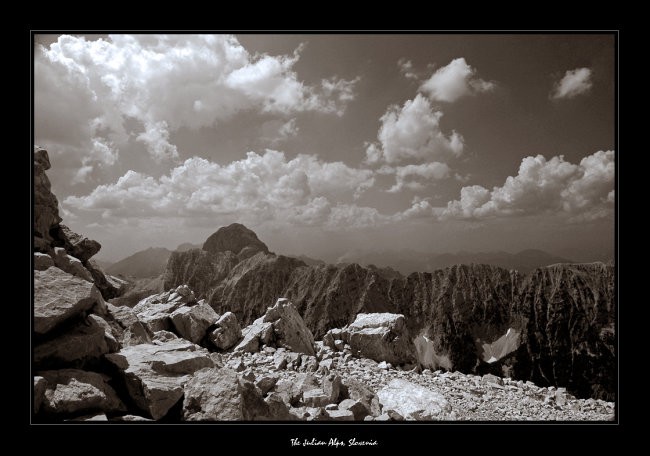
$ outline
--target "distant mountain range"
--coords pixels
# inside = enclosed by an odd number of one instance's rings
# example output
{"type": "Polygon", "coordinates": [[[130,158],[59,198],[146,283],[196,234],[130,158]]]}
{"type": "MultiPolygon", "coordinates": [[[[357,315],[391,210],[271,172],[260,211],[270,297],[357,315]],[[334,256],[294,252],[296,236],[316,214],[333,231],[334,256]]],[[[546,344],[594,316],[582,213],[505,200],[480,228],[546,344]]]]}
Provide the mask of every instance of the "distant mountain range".
{"type": "MultiPolygon", "coordinates": [[[[172,251],[166,248],[161,247],[151,248],[137,252],[132,255],[112,264],[104,270],[111,275],[119,275],[137,278],[147,278],[156,277],[163,273],[172,251]]],[[[200,244],[183,243],[178,246],[175,251],[183,252],[195,248],[201,248],[200,244]]]]}
{"type": "Polygon", "coordinates": [[[409,250],[376,252],[362,251],[355,251],[349,252],[339,257],[336,262],[345,264],[356,263],[366,266],[373,265],[380,267],[390,267],[405,275],[415,272],[429,272],[459,264],[484,264],[498,266],[507,269],[513,269],[523,273],[527,273],[537,268],[559,263],[573,263],[572,260],[550,254],[541,250],[529,249],[514,254],[500,251],[494,252],[459,252],[454,254],[448,253],[442,254],[418,252],[409,250]]]}

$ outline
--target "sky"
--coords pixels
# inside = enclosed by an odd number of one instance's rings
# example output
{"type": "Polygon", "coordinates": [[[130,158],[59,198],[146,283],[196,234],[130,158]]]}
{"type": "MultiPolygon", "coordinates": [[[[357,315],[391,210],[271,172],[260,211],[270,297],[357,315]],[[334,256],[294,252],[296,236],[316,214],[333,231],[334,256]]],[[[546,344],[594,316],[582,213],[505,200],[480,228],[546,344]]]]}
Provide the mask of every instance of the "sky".
{"type": "Polygon", "coordinates": [[[612,34],[352,34],[118,35],[34,35],[34,140],[48,151],[52,167],[48,172],[65,225],[103,244],[98,259],[115,261],[147,247],[175,247],[184,242],[201,243],[220,227],[239,221],[255,231],[273,252],[299,254],[330,260],[349,250],[415,250],[440,253],[464,251],[518,251],[534,247],[581,262],[612,258],[614,250],[615,160],[615,42],[612,34]]]}

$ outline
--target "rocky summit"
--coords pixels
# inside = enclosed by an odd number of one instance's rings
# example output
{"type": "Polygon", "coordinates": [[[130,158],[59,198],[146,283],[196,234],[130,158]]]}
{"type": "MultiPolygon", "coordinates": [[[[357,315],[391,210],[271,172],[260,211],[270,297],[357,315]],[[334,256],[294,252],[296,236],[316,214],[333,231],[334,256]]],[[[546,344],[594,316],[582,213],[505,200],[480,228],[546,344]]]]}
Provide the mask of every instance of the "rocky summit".
{"type": "Polygon", "coordinates": [[[299,260],[271,253],[252,231],[237,223],[217,230],[200,249],[172,252],[163,278],[164,290],[139,299],[133,306],[120,305],[124,282],[105,274],[91,259],[101,245],[69,230],[62,222],[45,173],[50,165],[46,151],[34,150],[35,187],[39,212],[34,221],[33,418],[35,422],[94,421],[124,422],[265,421],[609,421],[615,419],[615,315],[612,267],[598,263],[548,266],[528,274],[482,265],[461,265],[429,273],[402,275],[354,265],[306,264],[299,260]]]}

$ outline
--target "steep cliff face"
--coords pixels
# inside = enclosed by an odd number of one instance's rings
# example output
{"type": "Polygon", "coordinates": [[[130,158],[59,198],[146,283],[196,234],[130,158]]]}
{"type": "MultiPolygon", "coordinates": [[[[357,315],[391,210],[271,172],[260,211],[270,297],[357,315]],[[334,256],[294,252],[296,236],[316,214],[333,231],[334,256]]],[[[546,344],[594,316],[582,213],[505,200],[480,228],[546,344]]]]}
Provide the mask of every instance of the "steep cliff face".
{"type": "Polygon", "coordinates": [[[514,367],[514,375],[528,378],[540,384],[563,384],[578,395],[609,399],[614,398],[616,364],[615,355],[615,319],[614,268],[600,263],[559,265],[538,269],[524,279],[519,294],[513,314],[522,327],[522,343],[514,367]]]}
{"type": "Polygon", "coordinates": [[[330,329],[344,326],[353,322],[358,313],[387,312],[404,314],[412,338],[428,359],[428,367],[454,369],[466,372],[493,372],[542,384],[567,386],[578,395],[610,398],[615,387],[613,267],[598,263],[586,265],[562,264],[538,269],[526,275],[497,267],[484,265],[459,265],[428,273],[413,273],[407,277],[382,274],[380,270],[356,265],[307,265],[298,259],[270,254],[259,248],[255,236],[250,250],[246,240],[229,238],[228,242],[221,242],[218,251],[196,250],[172,253],[165,275],[165,290],[186,283],[220,314],[231,310],[243,324],[248,324],[265,313],[268,303],[284,296],[292,301],[317,339],[330,329]],[[236,253],[256,249],[256,254],[243,258],[236,253]]]}

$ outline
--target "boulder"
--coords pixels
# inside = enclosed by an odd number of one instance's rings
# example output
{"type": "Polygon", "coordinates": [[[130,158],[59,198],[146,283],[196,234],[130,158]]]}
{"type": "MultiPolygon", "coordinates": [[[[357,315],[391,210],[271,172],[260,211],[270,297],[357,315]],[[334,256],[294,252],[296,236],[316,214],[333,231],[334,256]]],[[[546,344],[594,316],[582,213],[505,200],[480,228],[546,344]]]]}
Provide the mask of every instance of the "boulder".
{"type": "Polygon", "coordinates": [[[442,420],[447,418],[447,414],[451,412],[451,408],[444,396],[438,392],[423,387],[411,382],[401,379],[394,379],[386,386],[378,391],[379,400],[383,407],[384,413],[389,410],[393,410],[407,420],[416,421],[442,420]]]}
{"type": "Polygon", "coordinates": [[[255,384],[260,390],[262,393],[264,395],[274,387],[279,380],[279,376],[276,374],[270,374],[268,375],[263,375],[256,379],[255,384]]]}
{"type": "Polygon", "coordinates": [[[226,312],[220,317],[216,323],[216,328],[210,332],[209,337],[210,341],[219,349],[226,350],[230,348],[236,344],[242,336],[242,331],[236,316],[231,312],[226,312]]]}
{"type": "Polygon", "coordinates": [[[123,306],[117,306],[107,303],[107,320],[111,326],[114,336],[123,347],[152,342],[151,336],[143,324],[138,319],[136,315],[131,308],[123,306]]]}
{"type": "Polygon", "coordinates": [[[105,336],[105,330],[103,326],[97,323],[99,317],[95,316],[80,323],[69,331],[49,340],[43,341],[34,347],[33,359],[35,364],[40,368],[50,368],[55,366],[80,367],[91,361],[97,360],[103,355],[110,351],[105,336]]]}
{"type": "Polygon", "coordinates": [[[242,332],[243,338],[235,348],[234,351],[242,351],[252,353],[259,351],[261,345],[271,342],[273,335],[273,325],[270,323],[265,323],[258,320],[257,320],[251,325],[243,329],[242,332]]]}
{"type": "Polygon", "coordinates": [[[281,297],[273,307],[269,308],[264,316],[263,321],[272,323],[273,325],[275,336],[277,346],[282,346],[293,352],[302,353],[309,355],[315,355],[313,335],[292,303],[281,297]]]}
{"type": "Polygon", "coordinates": [[[94,285],[87,281],[69,274],[57,268],[52,267],[43,271],[34,270],[34,331],[38,334],[45,334],[72,317],[90,309],[97,303],[103,303],[102,296],[94,285]]]}
{"type": "Polygon", "coordinates": [[[183,421],[232,421],[271,420],[290,419],[289,410],[282,400],[275,395],[270,395],[265,402],[260,392],[250,381],[238,378],[236,371],[226,368],[220,369],[204,369],[196,373],[186,384],[183,405],[183,421]]]}
{"type": "Polygon", "coordinates": [[[171,322],[170,317],[171,313],[181,306],[190,302],[189,298],[176,293],[174,289],[166,292],[150,296],[138,302],[132,309],[142,323],[152,332],[171,329],[171,322]]]}
{"type": "Polygon", "coordinates": [[[44,371],[38,373],[48,381],[43,402],[43,411],[52,414],[71,414],[95,412],[125,412],[126,408],[113,389],[107,383],[108,377],[98,373],[74,369],[64,369],[60,370],[44,371]]]}
{"type": "Polygon", "coordinates": [[[380,313],[372,313],[366,314],[362,313],[357,315],[355,321],[347,328],[348,340],[353,352],[365,358],[369,358],[378,361],[383,361],[396,365],[413,362],[416,360],[416,352],[413,344],[409,337],[405,318],[402,314],[380,313]]]}
{"type": "Polygon", "coordinates": [[[34,252],[34,269],[37,270],[42,271],[46,270],[54,265],[54,261],[50,255],[38,252],[34,252]]]}
{"type": "Polygon", "coordinates": [[[170,314],[170,318],[178,334],[182,337],[195,343],[200,343],[205,336],[208,328],[212,325],[219,319],[219,316],[208,304],[202,303],[191,306],[184,306],[180,307],[170,314]]]}
{"type": "Polygon", "coordinates": [[[92,320],[104,330],[104,339],[107,345],[109,352],[115,352],[120,350],[121,346],[113,334],[113,331],[111,327],[108,322],[101,317],[94,314],[92,314],[87,317],[88,320],[92,320]]]}
{"type": "Polygon", "coordinates": [[[155,332],[152,339],[153,343],[163,343],[172,340],[180,339],[179,338],[176,334],[169,331],[164,330],[160,330],[155,332]]]}
{"type": "Polygon", "coordinates": [[[338,404],[338,410],[348,410],[352,412],[355,420],[359,421],[364,420],[365,417],[369,415],[368,409],[360,402],[356,400],[352,399],[345,399],[338,404]]]}
{"type": "Polygon", "coordinates": [[[155,420],[162,418],[183,396],[183,386],[197,370],[208,367],[213,367],[213,362],[210,357],[208,351],[192,343],[181,339],[177,339],[155,345],[151,344],[143,344],[123,348],[119,353],[106,355],[106,359],[118,368],[125,381],[128,392],[135,404],[150,415],[155,420]]]}
{"type": "Polygon", "coordinates": [[[330,420],[337,421],[354,421],[355,419],[353,412],[349,410],[325,410],[330,420]]]}
{"type": "Polygon", "coordinates": [[[365,407],[366,413],[376,417],[380,415],[381,409],[378,396],[369,388],[363,383],[358,380],[352,378],[348,378],[343,381],[342,396],[359,402],[365,407]]]}
{"type": "Polygon", "coordinates": [[[331,403],[329,394],[326,394],[323,389],[317,388],[315,389],[311,389],[303,393],[302,400],[305,406],[310,407],[323,407],[331,403]]]}

